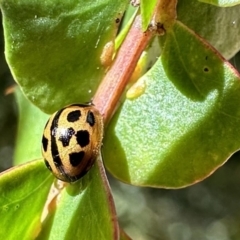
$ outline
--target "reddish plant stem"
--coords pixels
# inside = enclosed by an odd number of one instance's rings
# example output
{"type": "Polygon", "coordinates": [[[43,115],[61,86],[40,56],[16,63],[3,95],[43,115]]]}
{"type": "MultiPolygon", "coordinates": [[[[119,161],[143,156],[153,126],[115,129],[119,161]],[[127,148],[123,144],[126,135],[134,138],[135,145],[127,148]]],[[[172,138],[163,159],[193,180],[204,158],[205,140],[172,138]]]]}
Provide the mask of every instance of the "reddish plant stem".
{"type": "Polygon", "coordinates": [[[112,116],[116,108],[118,102],[134,70],[140,56],[143,51],[146,47],[154,33],[150,31],[142,32],[141,23],[141,18],[139,14],[135,19],[128,34],[125,39],[120,48],[109,71],[107,72],[98,89],[93,99],[93,103],[103,116],[105,124],[107,124],[112,116]]]}

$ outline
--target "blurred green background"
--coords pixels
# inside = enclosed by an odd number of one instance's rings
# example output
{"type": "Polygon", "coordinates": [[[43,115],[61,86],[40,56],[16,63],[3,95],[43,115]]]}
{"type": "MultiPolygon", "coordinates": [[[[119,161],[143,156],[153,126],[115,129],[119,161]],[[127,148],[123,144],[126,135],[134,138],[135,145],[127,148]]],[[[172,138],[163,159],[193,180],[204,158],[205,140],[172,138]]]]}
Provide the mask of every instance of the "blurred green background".
{"type": "MultiPolygon", "coordinates": [[[[121,226],[133,239],[144,239],[148,240],[152,239],[169,240],[235,240],[240,239],[240,167],[239,163],[240,155],[239,152],[232,156],[228,162],[207,179],[202,182],[188,188],[177,190],[172,190],[141,188],[126,185],[117,181],[110,176],[109,177],[121,226]]],[[[4,57],[4,47],[2,27],[0,27],[0,80],[1,78],[0,90],[0,172],[10,167],[12,163],[17,126],[17,108],[13,94],[5,95],[6,90],[12,87],[14,83],[4,57]]],[[[240,69],[240,54],[237,54],[231,61],[234,66],[240,69]]]]}
{"type": "MultiPolygon", "coordinates": [[[[6,90],[15,85],[13,80],[7,64],[5,60],[4,52],[3,31],[1,22],[0,35],[0,172],[12,165],[12,159],[13,155],[14,143],[16,135],[17,125],[17,107],[14,98],[13,94],[6,94],[6,90]]],[[[0,18],[2,17],[0,11],[0,18]]]]}

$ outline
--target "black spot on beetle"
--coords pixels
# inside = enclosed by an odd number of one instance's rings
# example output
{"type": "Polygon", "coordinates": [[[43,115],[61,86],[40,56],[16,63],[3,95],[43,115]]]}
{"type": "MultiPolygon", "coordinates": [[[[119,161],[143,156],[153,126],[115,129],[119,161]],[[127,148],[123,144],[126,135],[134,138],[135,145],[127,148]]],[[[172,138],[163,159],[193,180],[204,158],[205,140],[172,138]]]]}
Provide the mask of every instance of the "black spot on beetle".
{"type": "Polygon", "coordinates": [[[56,133],[58,128],[58,124],[59,118],[60,117],[62,112],[65,109],[60,109],[55,115],[52,121],[51,128],[50,126],[51,138],[51,154],[53,158],[53,161],[56,167],[59,169],[60,166],[62,166],[62,163],[60,158],[59,155],[58,147],[56,141],[56,133]]]}
{"type": "Polygon", "coordinates": [[[61,141],[63,146],[64,147],[69,146],[69,141],[70,143],[71,138],[75,133],[74,129],[72,128],[65,128],[67,129],[63,129],[62,133],[59,138],[59,141],[61,141]]]}
{"type": "Polygon", "coordinates": [[[67,121],[69,122],[73,122],[78,121],[81,115],[81,111],[80,110],[76,110],[71,112],[67,115],[67,121]]]}
{"type": "Polygon", "coordinates": [[[76,133],[77,143],[82,147],[84,147],[88,145],[90,141],[90,136],[88,131],[86,130],[81,130],[76,133]]]}
{"type": "Polygon", "coordinates": [[[204,67],[203,71],[204,69],[204,72],[208,72],[209,70],[209,68],[208,67],[204,67]]]}
{"type": "Polygon", "coordinates": [[[86,166],[85,165],[84,169],[82,169],[81,173],[77,176],[76,176],[78,179],[82,177],[90,170],[93,165],[95,161],[95,159],[89,159],[86,166]]]}
{"type": "Polygon", "coordinates": [[[89,159],[86,166],[83,168],[81,170],[78,175],[72,176],[67,176],[68,181],[70,182],[74,182],[81,178],[90,170],[94,163],[94,159],[89,159]]]}
{"type": "Polygon", "coordinates": [[[85,153],[84,151],[79,151],[81,152],[73,153],[69,154],[70,164],[74,167],[76,167],[80,164],[84,157],[85,153]]]}
{"type": "Polygon", "coordinates": [[[42,145],[45,152],[47,151],[48,143],[48,139],[43,135],[42,141],[42,145]]]}
{"type": "Polygon", "coordinates": [[[52,171],[52,169],[49,163],[45,158],[44,160],[45,164],[50,171],[52,171]]]}
{"type": "Polygon", "coordinates": [[[116,18],[115,21],[117,24],[121,21],[120,20],[119,18],[116,18]]]}
{"type": "Polygon", "coordinates": [[[56,155],[54,156],[53,157],[53,161],[56,167],[58,168],[62,166],[62,162],[59,156],[60,155],[56,155]]]}
{"type": "Polygon", "coordinates": [[[93,112],[89,111],[88,112],[86,122],[89,123],[90,126],[93,127],[95,123],[95,118],[93,112]]]}

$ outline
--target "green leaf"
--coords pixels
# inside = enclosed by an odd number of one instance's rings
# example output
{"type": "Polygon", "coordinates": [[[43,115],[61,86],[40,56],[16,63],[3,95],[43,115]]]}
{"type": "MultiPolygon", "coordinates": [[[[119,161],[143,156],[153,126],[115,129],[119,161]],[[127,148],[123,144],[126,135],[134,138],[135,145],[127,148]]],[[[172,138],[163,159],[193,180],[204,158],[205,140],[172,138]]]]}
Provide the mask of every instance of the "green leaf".
{"type": "Polygon", "coordinates": [[[238,0],[198,0],[201,2],[207,3],[221,7],[229,7],[234,6],[240,4],[240,1],[238,0]]]}
{"type": "Polygon", "coordinates": [[[106,181],[106,177],[104,169],[98,163],[102,160],[97,158],[98,164],[94,165],[87,175],[75,183],[71,184],[64,188],[58,198],[56,208],[54,211],[50,212],[48,217],[45,221],[41,232],[37,239],[74,239],[90,239],[107,240],[118,239],[119,232],[115,209],[108,183],[106,181]]]}
{"type": "Polygon", "coordinates": [[[177,15],[178,19],[190,28],[194,30],[198,34],[205,39],[217,49],[225,58],[229,59],[237,53],[240,49],[240,30],[239,26],[240,16],[240,6],[237,6],[229,8],[222,8],[199,2],[195,0],[179,0],[177,7],[177,15]]]}
{"type": "Polygon", "coordinates": [[[35,239],[35,237],[41,229],[41,215],[53,178],[47,170],[42,161],[31,161],[30,163],[13,168],[0,174],[0,214],[1,218],[0,237],[2,239],[14,240],[17,239],[35,239]]]}
{"type": "Polygon", "coordinates": [[[54,187],[50,192],[50,187],[53,182],[53,177],[47,169],[43,160],[33,161],[18,167],[15,167],[5,172],[0,174],[0,209],[1,221],[0,236],[2,240],[7,236],[9,240],[18,238],[23,239],[72,239],[73,235],[76,239],[101,239],[106,240],[118,239],[119,233],[117,218],[111,193],[100,158],[98,161],[85,177],[81,179],[77,182],[69,185],[61,190],[59,186],[57,191],[60,192],[58,196],[53,194],[54,187]],[[47,198],[51,195],[55,197],[48,203],[47,198]],[[43,212],[48,210],[48,214],[43,219],[43,212]]]}
{"type": "Polygon", "coordinates": [[[147,31],[146,30],[151,21],[151,17],[152,17],[155,6],[157,2],[157,0],[141,0],[141,5],[140,3],[141,11],[142,23],[142,27],[143,31],[147,31]]]}
{"type": "Polygon", "coordinates": [[[114,40],[118,25],[115,20],[121,18],[128,2],[127,0],[123,0],[112,1],[108,0],[94,1],[79,1],[71,0],[65,1],[53,0],[41,1],[23,0],[19,1],[11,0],[1,0],[0,3],[3,15],[3,22],[5,39],[6,57],[14,77],[21,87],[27,97],[31,101],[45,112],[52,113],[67,104],[75,102],[85,102],[90,101],[105,71],[105,67],[101,64],[100,57],[104,47],[108,42],[114,40]]]}
{"type": "Polygon", "coordinates": [[[122,20],[121,26],[121,30],[119,34],[117,36],[115,40],[115,50],[117,50],[119,49],[127,34],[138,12],[138,8],[135,8],[130,5],[127,9],[124,15],[123,22],[122,20]]]}
{"type": "Polygon", "coordinates": [[[16,88],[15,94],[18,105],[19,113],[18,125],[18,129],[15,149],[14,154],[14,163],[15,165],[29,161],[29,159],[37,159],[42,158],[41,150],[41,146],[42,136],[43,130],[49,116],[49,115],[45,114],[30,102],[28,101],[19,88],[16,88]]]}
{"type": "Polygon", "coordinates": [[[225,61],[206,43],[180,22],[176,22],[172,30],[167,33],[165,44],[161,57],[154,66],[141,80],[145,82],[145,92],[139,97],[132,100],[126,100],[117,112],[107,130],[104,141],[103,153],[106,166],[113,175],[125,182],[136,185],[171,188],[178,188],[195,183],[207,177],[225,162],[240,146],[240,129],[239,125],[240,115],[240,105],[239,101],[240,91],[240,81],[239,76],[229,63],[225,61]]]}

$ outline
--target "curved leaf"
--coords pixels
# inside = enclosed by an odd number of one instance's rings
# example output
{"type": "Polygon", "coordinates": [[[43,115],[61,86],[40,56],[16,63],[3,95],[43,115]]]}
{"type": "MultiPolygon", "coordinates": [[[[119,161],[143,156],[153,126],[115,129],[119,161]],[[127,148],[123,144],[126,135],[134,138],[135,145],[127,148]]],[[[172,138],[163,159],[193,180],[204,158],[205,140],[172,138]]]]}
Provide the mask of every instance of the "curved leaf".
{"type": "Polygon", "coordinates": [[[11,169],[0,174],[0,214],[1,218],[0,237],[2,239],[7,239],[11,240],[20,239],[34,239],[38,234],[41,228],[41,216],[53,178],[47,170],[42,160],[38,161],[34,161],[11,169]]]}
{"type": "Polygon", "coordinates": [[[145,82],[145,92],[133,100],[126,100],[113,119],[107,130],[104,141],[103,153],[106,166],[113,175],[125,182],[136,185],[171,188],[183,187],[201,180],[209,175],[226,161],[231,154],[240,148],[240,130],[239,126],[240,112],[239,98],[240,94],[240,78],[230,65],[217,55],[215,51],[190,30],[178,21],[167,35],[162,55],[155,65],[141,80],[145,82]]]}
{"type": "Polygon", "coordinates": [[[33,103],[46,112],[51,113],[57,110],[64,105],[75,102],[85,102],[90,101],[101,79],[104,74],[105,68],[101,63],[100,57],[105,45],[114,39],[119,21],[114,20],[121,18],[127,4],[127,0],[123,1],[118,0],[114,1],[105,0],[97,1],[77,1],[73,0],[65,1],[51,0],[43,1],[21,0],[23,1],[7,0],[1,0],[0,3],[3,15],[3,22],[5,39],[6,57],[14,77],[21,87],[25,94],[33,103]]]}
{"type": "Polygon", "coordinates": [[[237,6],[229,8],[222,8],[199,2],[195,0],[179,0],[177,7],[177,13],[178,19],[202,37],[204,38],[218,50],[224,57],[228,59],[237,53],[240,49],[240,44],[239,40],[240,36],[240,27],[239,29],[240,19],[239,14],[240,10],[240,6],[237,6]]]}
{"type": "Polygon", "coordinates": [[[149,25],[151,21],[151,18],[153,14],[153,11],[157,2],[157,0],[141,0],[141,6],[140,4],[141,9],[142,25],[143,31],[147,31],[146,30],[149,25]]]}
{"type": "Polygon", "coordinates": [[[118,239],[119,235],[119,232],[117,219],[113,201],[102,164],[101,159],[97,159],[97,164],[95,164],[88,174],[74,184],[70,184],[62,190],[61,194],[58,197],[56,205],[56,209],[50,207],[50,213],[43,223],[43,227],[37,239],[74,239],[92,239],[107,240],[118,239]]]}
{"type": "Polygon", "coordinates": [[[8,170],[0,174],[0,192],[1,196],[0,203],[0,209],[1,221],[0,236],[3,240],[7,235],[9,240],[18,238],[21,239],[72,239],[73,235],[75,239],[118,239],[119,232],[117,219],[113,201],[110,190],[100,158],[97,165],[96,163],[86,176],[74,184],[69,185],[62,190],[59,196],[54,198],[49,202],[47,202],[48,194],[53,195],[53,189],[49,192],[51,186],[53,182],[53,177],[47,169],[43,160],[33,161],[23,165],[8,170]],[[44,211],[48,211],[48,215],[43,219],[44,211]]]}

